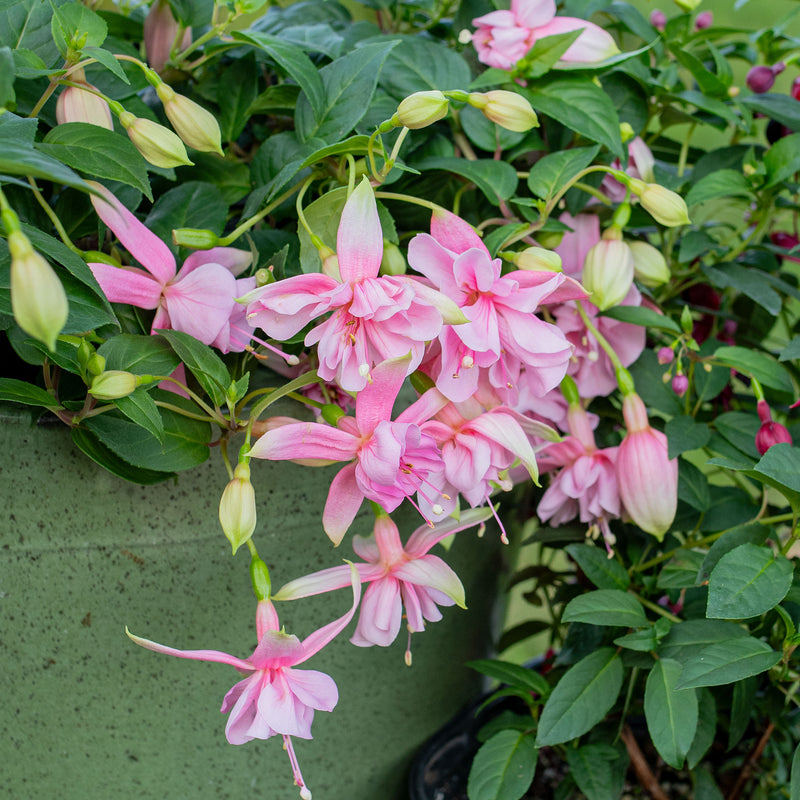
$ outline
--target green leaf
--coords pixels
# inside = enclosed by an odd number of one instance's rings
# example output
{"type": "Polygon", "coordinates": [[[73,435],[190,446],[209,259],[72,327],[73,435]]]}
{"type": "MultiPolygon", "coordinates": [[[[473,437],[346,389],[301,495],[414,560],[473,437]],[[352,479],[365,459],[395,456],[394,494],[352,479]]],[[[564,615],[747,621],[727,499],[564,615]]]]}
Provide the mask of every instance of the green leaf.
{"type": "Polygon", "coordinates": [[[739,346],[723,346],[717,348],[714,354],[714,358],[726,365],[738,370],[755,378],[765,385],[787,394],[793,394],[792,382],[786,369],[764,353],[739,346]]]}
{"type": "Polygon", "coordinates": [[[312,138],[319,138],[328,143],[335,143],[352,130],[366,113],[374,93],[382,66],[388,54],[399,42],[395,41],[381,42],[361,47],[319,70],[325,94],[324,103],[316,114],[303,95],[299,99],[295,116],[296,129],[300,139],[306,141],[312,138]]]}
{"type": "Polygon", "coordinates": [[[727,169],[723,169],[707,174],[691,187],[685,198],[688,207],[705,203],[712,199],[719,197],[740,196],[751,198],[753,194],[749,183],[742,173],[727,169]]]}
{"type": "Polygon", "coordinates": [[[231,377],[222,359],[209,347],[203,344],[188,334],[172,330],[160,330],[159,332],[168,342],[180,359],[195,377],[206,392],[217,406],[224,406],[226,402],[227,390],[231,382],[231,377]]]}
{"type": "Polygon", "coordinates": [[[673,625],[660,644],[659,653],[661,657],[675,659],[683,663],[694,656],[698,651],[709,645],[747,635],[746,631],[740,626],[730,622],[716,620],[699,619],[684,621],[678,624],[673,625]]]}
{"type": "Polygon", "coordinates": [[[648,622],[641,606],[636,598],[625,592],[613,589],[600,589],[579,595],[567,604],[562,617],[562,622],[580,622],[594,625],[628,627],[636,628],[648,626],[648,622]]]}
{"type": "Polygon", "coordinates": [[[790,800],[800,800],[800,743],[795,749],[792,759],[790,777],[790,800]]]}
{"type": "Polygon", "coordinates": [[[795,131],[800,131],[800,107],[795,99],[787,94],[771,93],[757,94],[738,100],[742,105],[755,112],[761,113],[795,131]]]}
{"type": "Polygon", "coordinates": [[[143,385],[130,395],[115,400],[114,405],[129,419],[151,434],[163,445],[164,441],[164,427],[160,412],[153,399],[143,385]]]}
{"type": "Polygon", "coordinates": [[[703,560],[703,554],[689,549],[682,548],[677,551],[673,557],[665,565],[658,576],[657,587],[665,589],[690,588],[697,585],[697,575],[703,560]]]}
{"type": "Polygon", "coordinates": [[[722,556],[710,575],[707,611],[707,618],[726,619],[744,619],[761,615],[780,603],[789,591],[793,576],[792,562],[782,555],[775,557],[770,548],[747,543],[739,546],[722,556]]]}
{"type": "Polygon", "coordinates": [[[724,797],[718,786],[714,777],[705,769],[701,768],[693,771],[692,775],[694,784],[694,800],[724,800],[724,797]]]}
{"type": "Polygon", "coordinates": [[[130,85],[130,80],[123,69],[119,61],[110,51],[97,47],[89,46],[83,48],[83,55],[86,57],[92,57],[109,70],[117,77],[125,83],[130,85]]]}
{"type": "Polygon", "coordinates": [[[581,148],[566,150],[546,155],[534,164],[529,173],[527,181],[529,188],[533,194],[543,199],[548,200],[574,178],[577,174],[590,165],[599,152],[599,146],[581,148]]]}
{"type": "Polygon", "coordinates": [[[672,418],[666,425],[664,431],[668,440],[668,453],[670,460],[682,453],[704,447],[710,439],[710,431],[707,424],[695,420],[690,416],[685,415],[672,418]]]}
{"type": "Polygon", "coordinates": [[[777,664],[781,657],[780,653],[774,651],[765,643],[751,636],[745,636],[708,645],[698,652],[686,659],[677,688],[694,688],[734,683],[767,670],[777,664]]]}
{"type": "Polygon", "coordinates": [[[60,55],[54,44],[51,31],[52,5],[35,0],[0,0],[0,46],[8,46],[13,50],[21,49],[31,51],[49,66],[53,66],[60,55]]]}
{"type": "Polygon", "coordinates": [[[571,544],[564,549],[577,563],[580,568],[591,582],[600,589],[618,589],[624,591],[630,585],[630,578],[624,567],[613,558],[609,559],[606,551],[602,548],[586,544],[571,544]]]}
{"type": "Polygon", "coordinates": [[[31,146],[20,143],[9,136],[4,128],[0,126],[0,174],[21,175],[48,180],[88,192],[90,187],[73,171],[59,161],[44,153],[37,151],[31,146]]]}
{"type": "Polygon", "coordinates": [[[55,397],[45,390],[39,387],[17,379],[0,377],[0,402],[10,402],[53,409],[61,408],[55,397]]]}
{"type": "Polygon", "coordinates": [[[558,63],[562,56],[583,32],[579,29],[544,37],[536,40],[535,45],[525,54],[522,66],[522,73],[527,78],[538,78],[545,74],[558,63]]]}
{"type": "Polygon", "coordinates": [[[792,360],[800,358],[800,336],[795,336],[781,352],[779,357],[779,361],[784,362],[782,361],[792,360]]]}
{"type": "MultiPolygon", "coordinates": [[[[687,90],[679,93],[676,98],[714,116],[720,117],[722,120],[732,123],[741,129],[747,129],[747,123],[728,104],[717,99],[705,96],[703,93],[695,90],[687,90]]],[[[724,122],[718,122],[717,127],[724,128],[724,122]]],[[[706,120],[710,124],[715,124],[713,120],[706,120]]],[[[697,116],[689,112],[688,112],[690,116],[697,116]]]]}
{"type": "Polygon", "coordinates": [[[682,672],[682,665],[674,660],[661,658],[655,664],[648,675],[645,688],[644,709],[649,733],[654,745],[664,761],[676,769],[680,769],[695,736],[698,720],[698,704],[696,692],[692,689],[677,689],[676,685],[682,672]]]}
{"type": "Polygon", "coordinates": [[[106,369],[127,371],[137,375],[169,376],[181,361],[167,342],[157,336],[129,334],[120,334],[109,339],[97,350],[106,360],[106,369]]]}
{"type": "Polygon", "coordinates": [[[658,642],[655,629],[652,627],[637,631],[614,639],[615,645],[639,652],[651,652],[655,650],[658,642]]]}
{"type": "Polygon", "coordinates": [[[325,108],[325,91],[323,87],[323,83],[316,66],[300,47],[286,42],[276,37],[254,31],[233,31],[231,35],[234,39],[250,43],[266,53],[299,84],[310,104],[315,118],[321,118],[325,108]]]}
{"type": "Polygon", "coordinates": [[[585,796],[587,800],[608,800],[619,795],[616,785],[617,781],[615,771],[612,767],[614,761],[619,760],[620,753],[614,748],[606,744],[588,744],[576,749],[567,749],[567,761],[570,772],[580,790],[585,796]]]}
{"type": "Polygon", "coordinates": [[[454,157],[443,156],[426,158],[411,165],[420,171],[440,169],[452,172],[474,183],[492,204],[498,205],[500,200],[507,200],[513,195],[517,188],[518,180],[516,171],[512,165],[505,162],[491,159],[480,159],[472,161],[454,157]]]}
{"type": "Polygon", "coordinates": [[[673,319],[648,308],[632,306],[617,306],[600,312],[600,316],[605,316],[628,323],[654,329],[664,330],[680,336],[682,332],[680,326],[673,319]]]}
{"type": "Polygon", "coordinates": [[[459,121],[462,126],[467,137],[481,149],[492,153],[498,148],[506,150],[516,146],[530,134],[520,132],[510,131],[489,120],[482,112],[472,106],[465,106],[459,113],[459,121]]]}
{"type": "Polygon", "coordinates": [[[391,38],[401,44],[388,54],[378,83],[393,99],[400,101],[409,95],[419,91],[465,89],[470,83],[470,69],[464,58],[441,41],[407,35],[391,38]]]}
{"type": "Polygon", "coordinates": [[[121,182],[132,186],[142,192],[152,201],[152,196],[145,163],[138,151],[127,137],[98,126],[80,122],[60,124],[48,132],[38,150],[45,153],[75,169],[98,177],[121,182]]]}
{"type": "Polygon", "coordinates": [[[678,498],[699,511],[707,511],[711,504],[710,488],[705,474],[697,467],[684,459],[679,459],[678,498]]]}
{"type": "Polygon", "coordinates": [[[483,744],[476,754],[469,774],[467,792],[469,800],[519,800],[530,786],[535,773],[538,751],[531,736],[514,730],[505,730],[496,734],[483,744]]]}
{"type": "Polygon", "coordinates": [[[220,108],[219,125],[223,142],[235,141],[241,134],[250,117],[250,107],[259,95],[259,84],[255,58],[251,53],[245,57],[236,59],[223,70],[217,89],[217,101],[220,108]]]}
{"type": "Polygon", "coordinates": [[[704,66],[703,62],[684,48],[682,42],[671,50],[677,59],[694,77],[700,89],[705,95],[721,97],[727,97],[728,85],[704,66]]]}
{"type": "Polygon", "coordinates": [[[696,732],[690,748],[686,755],[688,769],[694,769],[700,762],[716,739],[717,716],[716,705],[713,694],[706,688],[697,689],[698,705],[698,720],[696,732]]]}
{"type": "Polygon", "coordinates": [[[16,97],[14,88],[15,74],[15,65],[12,51],[7,45],[0,48],[0,108],[4,108],[13,107],[16,97]]]}
{"type": "Polygon", "coordinates": [[[769,274],[752,267],[744,267],[737,264],[723,263],[715,266],[709,265],[702,265],[702,269],[712,285],[719,288],[734,288],[753,300],[774,316],[778,314],[782,306],[782,297],[768,284],[769,274]]]}
{"type": "Polygon", "coordinates": [[[752,472],[753,476],[758,478],[777,489],[783,494],[796,512],[800,509],[800,449],[787,443],[780,443],[770,447],[756,464],[752,472]]]}
{"type": "Polygon", "coordinates": [[[127,481],[143,485],[152,485],[167,480],[175,475],[171,472],[165,472],[135,467],[120,457],[102,442],[96,435],[86,428],[72,428],[72,441],[82,452],[96,463],[113,474],[127,481]]]}
{"type": "Polygon", "coordinates": [[[596,650],[571,667],[562,677],[550,696],[542,712],[537,738],[537,746],[553,745],[571,740],[585,733],[601,720],[615,703],[622,684],[624,671],[621,659],[614,649],[605,647],[596,650]]]}
{"type": "Polygon", "coordinates": [[[170,245],[172,241],[172,229],[184,227],[206,229],[221,235],[227,216],[227,206],[219,189],[214,184],[194,181],[190,181],[182,184],[166,192],[159,197],[145,220],[145,225],[156,235],[170,245]]]}
{"type": "Polygon", "coordinates": [[[718,433],[739,451],[755,459],[759,458],[759,453],[755,446],[755,437],[760,425],[757,415],[740,412],[727,412],[718,416],[713,423],[718,433]]]}
{"type": "Polygon", "coordinates": [[[526,93],[535,111],[549,116],[577,133],[603,145],[620,158],[624,157],[623,149],[620,136],[618,115],[611,100],[601,87],[596,84],[590,78],[568,76],[537,84],[526,93]]]}
{"type": "Polygon", "coordinates": [[[767,188],[781,184],[792,178],[800,168],[800,132],[779,139],[764,154],[763,161],[768,176],[767,188]]]}
{"type": "Polygon", "coordinates": [[[748,543],[758,545],[762,545],[771,532],[771,528],[755,523],[737,527],[727,532],[715,541],[704,558],[698,577],[699,582],[703,582],[708,580],[711,572],[722,557],[729,552],[743,544],[748,543]]]}
{"type": "Polygon", "coordinates": [[[333,155],[337,155],[345,153],[349,153],[355,156],[368,154],[368,149],[369,137],[364,135],[355,135],[341,142],[331,145],[326,146],[316,150],[302,162],[301,167],[304,168],[333,155]]]}
{"type": "Polygon", "coordinates": [[[728,739],[728,750],[732,749],[742,738],[757,707],[756,699],[759,682],[757,678],[751,677],[735,683],[733,687],[730,716],[730,725],[728,739]]]}
{"type": "MultiPolygon", "coordinates": [[[[337,234],[342,211],[347,198],[347,187],[340,187],[324,194],[311,203],[303,210],[309,226],[324,244],[335,250],[337,241],[337,234]]],[[[318,250],[312,242],[310,235],[303,225],[298,225],[298,236],[300,243],[300,262],[302,271],[308,273],[321,271],[321,261],[318,250]]]]}
{"type": "Polygon", "coordinates": [[[550,692],[550,687],[546,680],[536,671],[513,663],[499,660],[486,660],[467,661],[466,666],[503,683],[524,688],[543,696],[547,696],[550,692]]]}
{"type": "Polygon", "coordinates": [[[107,26],[105,22],[100,16],[84,5],[76,3],[69,3],[59,6],[54,6],[51,27],[53,39],[61,55],[66,57],[71,43],[74,39],[79,40],[85,35],[85,45],[93,47],[101,47],[107,35],[107,26]]]}

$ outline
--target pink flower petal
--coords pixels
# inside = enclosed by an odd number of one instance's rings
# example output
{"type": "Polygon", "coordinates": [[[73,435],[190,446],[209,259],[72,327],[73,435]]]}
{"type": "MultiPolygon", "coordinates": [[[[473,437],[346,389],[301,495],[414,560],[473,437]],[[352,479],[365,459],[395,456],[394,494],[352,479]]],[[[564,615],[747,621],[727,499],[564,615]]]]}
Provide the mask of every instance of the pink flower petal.
{"type": "Polygon", "coordinates": [[[89,263],[88,265],[108,300],[117,303],[126,303],[144,309],[153,309],[157,307],[160,301],[162,285],[149,274],[137,268],[119,268],[105,263],[89,263]]]}
{"type": "Polygon", "coordinates": [[[340,271],[343,281],[352,283],[377,276],[383,254],[383,237],[373,190],[366,176],[350,196],[344,207],[337,235],[337,253],[340,271]]]}

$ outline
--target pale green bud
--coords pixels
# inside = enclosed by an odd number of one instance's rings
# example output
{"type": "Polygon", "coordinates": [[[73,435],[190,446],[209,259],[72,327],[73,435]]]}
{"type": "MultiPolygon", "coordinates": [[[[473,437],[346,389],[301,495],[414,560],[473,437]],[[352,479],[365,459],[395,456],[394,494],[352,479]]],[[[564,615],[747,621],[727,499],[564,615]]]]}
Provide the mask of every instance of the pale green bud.
{"type": "Polygon", "coordinates": [[[539,125],[537,116],[527,100],[517,93],[503,90],[493,90],[485,93],[469,93],[467,102],[480,110],[488,119],[506,129],[515,132],[525,132],[539,125]]]}
{"type": "Polygon", "coordinates": [[[216,118],[208,111],[190,99],[175,92],[166,83],[160,83],[155,89],[164,106],[164,110],[175,131],[186,145],[202,152],[215,152],[223,156],[221,146],[221,133],[216,118]]]}
{"type": "Polygon", "coordinates": [[[700,4],[701,0],[675,0],[675,4],[684,11],[689,12],[696,8],[700,4]]]}
{"type": "Polygon", "coordinates": [[[380,269],[380,274],[385,275],[402,275],[406,273],[407,269],[406,261],[399,247],[396,245],[384,239],[383,248],[383,254],[380,269]]]}
{"type": "Polygon", "coordinates": [[[658,184],[648,183],[635,179],[631,179],[630,184],[632,191],[638,195],[642,206],[660,223],[668,227],[674,227],[690,223],[686,203],[680,195],[658,184]]]}
{"type": "Polygon", "coordinates": [[[12,309],[16,322],[24,332],[43,343],[51,350],[55,349],[57,338],[67,321],[69,310],[66,294],[60,280],[51,266],[39,253],[34,250],[28,237],[20,230],[9,232],[7,241],[11,257],[10,284],[12,309]]]}
{"type": "Polygon", "coordinates": [[[447,115],[449,108],[449,101],[440,90],[416,92],[403,100],[399,105],[397,111],[391,120],[396,124],[411,129],[418,129],[426,127],[441,119],[447,115]]]}
{"type": "Polygon", "coordinates": [[[182,141],[176,134],[163,126],[146,118],[138,118],[129,112],[123,111],[119,116],[119,121],[125,129],[130,139],[145,159],[156,167],[168,168],[194,164],[189,159],[182,141]]]}
{"type": "Polygon", "coordinates": [[[554,251],[539,247],[529,247],[517,254],[514,262],[520,269],[536,271],[540,270],[556,272],[562,272],[562,261],[560,255],[554,251]]]}
{"type": "Polygon", "coordinates": [[[219,238],[213,231],[202,229],[181,228],[172,230],[172,239],[174,244],[178,246],[182,246],[194,249],[204,250],[213,248],[219,246],[219,238]]]}
{"type": "Polygon", "coordinates": [[[239,463],[235,469],[233,478],[227,485],[223,493],[219,507],[219,518],[224,534],[231,544],[234,555],[239,547],[249,541],[256,527],[256,506],[254,489],[250,481],[250,469],[247,463],[239,463]]]}
{"type": "Polygon", "coordinates": [[[637,280],[646,286],[653,288],[667,283],[671,277],[670,270],[662,253],[656,248],[646,242],[640,241],[633,241],[628,243],[634,259],[634,274],[637,280]]]}
{"type": "Polygon", "coordinates": [[[109,370],[100,374],[92,381],[89,393],[98,400],[104,400],[108,401],[123,398],[134,392],[141,382],[140,377],[130,372],[119,370],[109,370]]]}
{"type": "Polygon", "coordinates": [[[629,291],[633,281],[634,271],[634,261],[630,246],[620,239],[604,238],[590,249],[585,258],[582,276],[582,283],[590,295],[590,300],[602,311],[619,304],[629,291]]]}

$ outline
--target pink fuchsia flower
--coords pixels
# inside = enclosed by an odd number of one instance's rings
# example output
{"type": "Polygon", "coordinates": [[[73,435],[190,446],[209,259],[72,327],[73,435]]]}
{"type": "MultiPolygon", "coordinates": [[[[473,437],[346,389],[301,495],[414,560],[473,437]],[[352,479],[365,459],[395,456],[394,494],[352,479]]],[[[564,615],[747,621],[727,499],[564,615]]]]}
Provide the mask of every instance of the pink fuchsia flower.
{"type": "MultiPolygon", "coordinates": [[[[182,27],[174,16],[168,0],[155,0],[150,9],[145,19],[143,29],[145,50],[149,66],[157,72],[161,73],[170,57],[170,52],[182,27]]],[[[180,42],[177,47],[179,51],[188,47],[192,40],[192,33],[190,28],[184,28],[180,42]]]]}
{"type": "Polygon", "coordinates": [[[101,196],[92,195],[91,200],[98,215],[128,251],[145,268],[129,267],[120,268],[104,263],[88,263],[108,300],[156,311],[151,330],[170,329],[188,333],[203,343],[214,346],[224,352],[245,350],[253,334],[244,321],[244,312],[235,301],[236,297],[255,287],[255,278],[236,279],[252,262],[252,254],[234,248],[220,247],[192,253],[178,272],[176,261],[169,248],[116,199],[111,192],[98,183],[89,182],[101,196]]]}
{"type": "MultiPolygon", "coordinates": [[[[406,375],[410,357],[382,362],[372,372],[372,381],[356,396],[355,417],[342,416],[335,427],[319,423],[296,422],[270,430],[258,439],[247,455],[251,457],[279,460],[317,459],[327,463],[342,461],[349,462],[333,479],[323,514],[323,529],[335,544],[340,543],[366,497],[388,511],[396,509],[403,500],[424,489],[430,475],[443,469],[441,455],[432,437],[422,432],[419,425],[405,419],[413,419],[420,405],[428,404],[432,397],[429,393],[403,412],[397,421],[391,421],[392,406],[406,375]]],[[[447,401],[433,397],[433,405],[425,414],[433,414],[447,401]]]]}
{"type": "MultiPolygon", "coordinates": [[[[366,563],[354,564],[362,581],[370,584],[364,593],[358,624],[351,641],[358,646],[388,646],[397,638],[405,611],[409,634],[425,629],[425,621],[434,622],[443,618],[438,606],[465,606],[464,588],[455,572],[440,558],[428,552],[445,537],[484,522],[492,514],[488,508],[464,512],[459,521],[449,518],[431,529],[426,526],[418,528],[403,547],[397,526],[387,514],[378,514],[372,536],[368,538],[354,537],[353,549],[366,563]]],[[[342,588],[349,584],[348,567],[343,565],[314,573],[288,583],[273,597],[277,600],[292,600],[342,588]]]]}
{"type": "Polygon", "coordinates": [[[538,392],[543,394],[559,383],[564,374],[571,347],[557,328],[535,316],[539,305],[585,297],[584,289],[560,273],[545,271],[518,270],[502,276],[500,259],[493,259],[477,235],[465,221],[442,209],[434,212],[431,223],[431,235],[419,234],[410,242],[408,256],[409,264],[428,279],[441,292],[454,300],[468,321],[463,324],[445,327],[439,339],[441,354],[435,379],[437,387],[449,399],[456,402],[465,400],[473,395],[477,387],[480,369],[489,369],[490,382],[500,390],[512,389],[515,379],[524,364],[538,379],[538,392]]]}
{"type": "Polygon", "coordinates": [[[86,82],[84,69],[76,69],[70,73],[70,81],[80,85],[65,87],[58,98],[56,106],[56,118],[59,125],[70,122],[82,122],[95,125],[113,131],[113,118],[107,101],[88,90],[96,88],[86,82]],[[86,85],[86,89],[80,87],[86,85]]]}
{"type": "Polygon", "coordinates": [[[561,241],[558,246],[554,248],[556,253],[561,257],[563,273],[577,280],[581,278],[586,255],[592,247],[600,241],[600,234],[599,217],[593,214],[579,214],[574,217],[567,212],[563,212],[559,218],[560,222],[572,229],[564,233],[561,241]]]}
{"type": "Polygon", "coordinates": [[[581,19],[569,17],[556,17],[556,0],[512,0],[511,9],[494,11],[472,20],[477,29],[472,39],[482,63],[502,69],[510,69],[532,48],[536,41],[542,38],[571,31],[583,30],[577,39],[560,58],[564,61],[594,62],[603,60],[619,52],[613,38],[599,26],[581,19]]]}
{"type": "Polygon", "coordinates": [[[757,410],[759,418],[762,423],[756,435],[755,442],[758,451],[762,456],[774,445],[780,443],[785,443],[792,444],[792,438],[787,428],[783,425],[772,420],[770,407],[764,399],[757,402],[757,410]]]}
{"type": "MultiPolygon", "coordinates": [[[[654,182],[654,172],[655,160],[651,150],[641,137],[637,136],[628,143],[628,164],[624,171],[628,176],[650,183],[654,182]]],[[[623,202],[628,192],[625,186],[611,175],[606,175],[603,180],[601,186],[604,193],[615,203],[623,202]]],[[[610,166],[618,171],[623,169],[620,159],[615,159],[610,166]]]]}
{"type": "Polygon", "coordinates": [[[645,405],[638,395],[631,391],[623,399],[623,412],[627,433],[618,450],[616,465],[617,478],[622,502],[630,518],[641,528],[661,541],[671,525],[677,511],[677,493],[678,467],[677,458],[669,459],[667,437],[650,426],[645,405]]]}
{"type": "Polygon", "coordinates": [[[280,628],[277,613],[270,598],[258,602],[256,617],[258,645],[250,657],[243,659],[215,650],[179,650],[133,635],[126,629],[127,635],[137,644],[152,651],[181,658],[229,664],[246,677],[231,688],[223,700],[221,713],[229,713],[225,734],[230,744],[239,745],[255,739],[267,739],[275,735],[282,736],[302,800],[311,800],[311,793],[305,785],[294,751],[291,736],[312,739],[311,728],[315,710],[332,711],[338,701],[338,691],[333,678],[319,671],[294,669],[319,651],[344,629],[355,613],[361,595],[361,586],[355,569],[347,568],[353,590],[353,606],[341,617],[316,631],[301,642],[296,636],[287,634],[280,628]]]}
{"type": "Polygon", "coordinates": [[[348,199],[343,210],[337,236],[337,252],[340,280],[325,274],[306,274],[291,277],[257,289],[246,297],[248,320],[276,339],[285,340],[293,336],[314,319],[329,312],[331,316],[308,333],[305,338],[306,345],[318,344],[319,376],[328,381],[334,380],[347,391],[359,391],[367,385],[372,367],[377,363],[411,354],[407,372],[412,372],[422,360],[425,342],[435,338],[441,330],[444,315],[451,321],[463,320],[451,300],[403,276],[378,276],[383,253],[383,238],[373,190],[366,177],[348,199]]]}
{"type": "Polygon", "coordinates": [[[609,527],[609,520],[619,518],[621,509],[619,488],[615,468],[618,447],[597,449],[589,416],[577,402],[570,405],[568,412],[568,424],[570,435],[560,442],[548,445],[539,453],[540,468],[544,471],[559,470],[552,477],[550,484],[536,510],[540,520],[558,526],[575,518],[590,525],[590,534],[598,532],[602,535],[610,558],[615,538],[609,527]]]}

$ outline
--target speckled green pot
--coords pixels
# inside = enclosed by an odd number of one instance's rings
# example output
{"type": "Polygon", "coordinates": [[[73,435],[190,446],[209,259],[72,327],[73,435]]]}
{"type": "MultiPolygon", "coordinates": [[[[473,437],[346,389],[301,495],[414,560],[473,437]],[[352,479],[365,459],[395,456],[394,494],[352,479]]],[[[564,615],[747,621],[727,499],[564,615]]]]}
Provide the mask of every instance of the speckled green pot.
{"type": "MultiPolygon", "coordinates": [[[[298,797],[279,738],[234,747],[226,743],[220,703],[239,675],[228,666],[174,659],[137,648],[124,634],[125,625],[138,634],[182,649],[213,648],[247,657],[255,645],[254,608],[245,548],[234,558],[217,525],[217,503],[227,478],[217,458],[167,484],[145,487],[128,484],[91,463],[74,448],[63,426],[31,426],[26,415],[0,408],[2,519],[0,530],[0,728],[0,796],[11,798],[202,800],[280,800],[298,797]]],[[[315,800],[393,800],[407,797],[405,774],[412,752],[474,693],[476,677],[462,663],[481,654],[486,643],[497,569],[497,540],[461,533],[448,558],[464,581],[469,610],[445,609],[445,619],[413,638],[413,668],[403,665],[404,640],[391,648],[356,649],[343,635],[308,664],[333,675],[341,692],[334,713],[316,713],[313,742],[297,741],[297,754],[315,800]]],[[[254,463],[253,480],[259,499],[258,548],[278,583],[352,556],[347,544],[335,552],[320,527],[321,513],[333,469],[315,470],[286,463],[254,463]]],[[[301,637],[347,610],[347,592],[282,605],[285,628],[301,637]]],[[[369,518],[359,518],[358,532],[367,533],[369,518]]]]}

